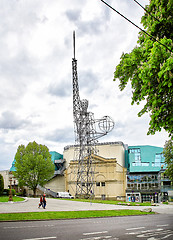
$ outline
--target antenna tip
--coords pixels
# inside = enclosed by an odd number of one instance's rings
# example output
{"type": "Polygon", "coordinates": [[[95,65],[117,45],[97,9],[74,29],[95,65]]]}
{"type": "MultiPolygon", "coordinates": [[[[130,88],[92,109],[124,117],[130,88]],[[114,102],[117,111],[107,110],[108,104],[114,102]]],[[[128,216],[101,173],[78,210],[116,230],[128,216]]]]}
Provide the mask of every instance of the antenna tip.
{"type": "Polygon", "coordinates": [[[73,31],[73,42],[74,54],[74,60],[75,58],[75,31],[73,31]]]}

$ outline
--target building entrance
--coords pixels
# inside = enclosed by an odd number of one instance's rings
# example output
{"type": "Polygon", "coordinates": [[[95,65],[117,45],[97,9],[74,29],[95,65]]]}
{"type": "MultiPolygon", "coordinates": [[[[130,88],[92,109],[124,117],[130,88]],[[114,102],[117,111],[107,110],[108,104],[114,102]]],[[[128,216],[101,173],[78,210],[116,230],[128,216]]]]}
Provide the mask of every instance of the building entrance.
{"type": "Polygon", "coordinates": [[[154,203],[158,203],[158,193],[154,193],[156,194],[141,194],[141,201],[144,202],[149,202],[153,201],[154,203]]]}

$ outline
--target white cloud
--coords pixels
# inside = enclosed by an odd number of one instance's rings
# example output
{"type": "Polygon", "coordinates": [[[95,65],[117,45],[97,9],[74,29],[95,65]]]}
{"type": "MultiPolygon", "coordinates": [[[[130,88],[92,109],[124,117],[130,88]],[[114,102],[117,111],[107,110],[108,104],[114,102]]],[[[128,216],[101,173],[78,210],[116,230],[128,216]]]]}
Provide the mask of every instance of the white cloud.
{"type": "MultiPolygon", "coordinates": [[[[9,169],[15,155],[17,148],[20,144],[26,144],[30,141],[35,141],[41,144],[45,144],[49,149],[63,153],[64,146],[74,143],[72,97],[72,69],[71,62],[73,54],[72,32],[76,29],[76,57],[78,61],[78,69],[80,93],[81,100],[85,98],[89,100],[89,111],[93,112],[96,119],[106,115],[111,116],[115,122],[115,130],[99,141],[122,141],[128,145],[146,144],[162,146],[167,138],[167,134],[163,132],[158,133],[154,136],[147,136],[149,117],[145,116],[138,119],[137,114],[142,106],[131,106],[131,90],[129,86],[122,92],[119,91],[118,82],[113,82],[113,76],[115,68],[119,61],[122,52],[130,52],[136,44],[137,40],[138,30],[133,26],[98,0],[58,0],[13,0],[9,1],[0,0],[0,47],[0,100],[1,104],[0,115],[0,170],[9,169]]],[[[143,10],[132,1],[127,0],[119,1],[107,1],[114,7],[123,14],[139,25],[143,10]]],[[[141,4],[145,5],[146,1],[141,0],[141,4]]]]}

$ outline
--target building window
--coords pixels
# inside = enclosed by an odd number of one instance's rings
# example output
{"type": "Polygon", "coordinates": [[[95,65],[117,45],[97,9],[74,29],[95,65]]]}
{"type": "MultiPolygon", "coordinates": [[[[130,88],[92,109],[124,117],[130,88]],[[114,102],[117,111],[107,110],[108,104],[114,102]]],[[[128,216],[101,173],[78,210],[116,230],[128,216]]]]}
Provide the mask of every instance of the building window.
{"type": "Polygon", "coordinates": [[[147,162],[134,162],[133,161],[132,166],[149,166],[149,163],[147,162]]]}
{"type": "Polygon", "coordinates": [[[100,186],[100,182],[96,182],[96,186],[100,186]]]}
{"type": "Polygon", "coordinates": [[[129,153],[140,153],[140,148],[131,148],[133,149],[129,149],[129,153]]]}
{"type": "Polygon", "coordinates": [[[161,164],[164,164],[164,158],[162,153],[156,153],[155,156],[155,162],[151,164],[153,165],[151,166],[157,167],[161,167],[161,164]]]}
{"type": "Polygon", "coordinates": [[[105,182],[101,182],[101,186],[105,186],[105,182]]]}
{"type": "Polygon", "coordinates": [[[134,162],[133,165],[134,166],[141,166],[141,153],[140,148],[131,148],[133,149],[129,149],[129,153],[135,154],[134,155],[135,164],[134,162]]]}
{"type": "Polygon", "coordinates": [[[106,199],[106,195],[102,194],[104,195],[101,195],[101,199],[104,200],[106,199]]]}

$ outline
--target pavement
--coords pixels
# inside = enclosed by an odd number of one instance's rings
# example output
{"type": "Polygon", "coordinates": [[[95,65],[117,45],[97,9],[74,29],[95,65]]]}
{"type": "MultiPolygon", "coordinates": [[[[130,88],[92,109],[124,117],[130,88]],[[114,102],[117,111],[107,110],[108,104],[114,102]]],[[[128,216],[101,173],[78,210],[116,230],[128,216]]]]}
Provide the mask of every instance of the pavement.
{"type": "Polygon", "coordinates": [[[46,209],[41,208],[43,207],[38,208],[39,202],[39,198],[26,198],[25,201],[21,202],[14,202],[0,203],[0,213],[5,213],[30,212],[34,212],[55,211],[80,211],[101,210],[112,210],[125,209],[129,209],[142,210],[148,208],[152,208],[152,211],[162,214],[173,214],[173,205],[169,204],[168,205],[162,204],[157,204],[157,206],[150,206],[152,207],[144,206],[128,206],[120,205],[106,204],[87,202],[82,202],[66,200],[47,198],[47,202],[46,209]]]}

